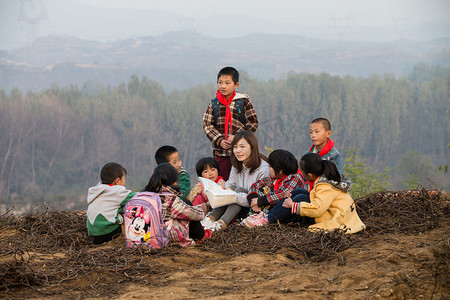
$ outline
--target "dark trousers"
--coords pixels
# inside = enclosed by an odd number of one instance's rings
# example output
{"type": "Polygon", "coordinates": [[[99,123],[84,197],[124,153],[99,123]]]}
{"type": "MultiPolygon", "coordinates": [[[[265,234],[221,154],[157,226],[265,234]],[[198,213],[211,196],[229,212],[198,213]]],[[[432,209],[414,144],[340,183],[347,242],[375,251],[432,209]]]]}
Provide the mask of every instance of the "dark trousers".
{"type": "MultiPolygon", "coordinates": [[[[269,211],[268,215],[268,219],[269,223],[275,223],[279,221],[282,222],[289,222],[295,219],[295,215],[291,213],[291,209],[283,207],[284,199],[278,203],[273,207],[269,211]]],[[[308,191],[302,188],[298,188],[291,192],[291,199],[295,202],[310,202],[309,195],[308,191]]]]}
{"type": "Polygon", "coordinates": [[[117,229],[110,233],[105,235],[99,236],[92,236],[93,238],[94,244],[102,244],[106,242],[110,241],[116,238],[122,234],[121,226],[120,225],[117,229]]]}
{"type": "MultiPolygon", "coordinates": [[[[189,224],[189,237],[195,240],[200,240],[204,237],[205,233],[204,229],[200,221],[190,221],[189,224]]],[[[182,201],[190,205],[192,205],[188,200],[182,199],[180,198],[182,201]]]]}
{"type": "Polygon", "coordinates": [[[226,181],[228,180],[232,165],[231,164],[230,157],[228,156],[220,156],[214,155],[214,159],[218,162],[220,170],[219,175],[220,176],[226,181]]]}

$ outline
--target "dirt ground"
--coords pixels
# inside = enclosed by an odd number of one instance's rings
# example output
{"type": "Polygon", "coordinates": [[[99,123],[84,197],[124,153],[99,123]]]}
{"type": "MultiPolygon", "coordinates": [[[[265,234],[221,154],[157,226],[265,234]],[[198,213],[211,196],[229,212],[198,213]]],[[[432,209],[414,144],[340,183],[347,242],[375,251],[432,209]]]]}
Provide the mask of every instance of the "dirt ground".
{"type": "MultiPolygon", "coordinates": [[[[332,240],[328,257],[315,260],[314,249],[323,249],[327,241],[323,234],[318,240],[308,240],[309,235],[283,235],[287,246],[277,247],[270,235],[281,230],[257,228],[249,230],[233,225],[223,232],[215,234],[212,239],[194,247],[184,248],[175,247],[163,252],[143,251],[136,254],[137,249],[126,249],[123,240],[118,239],[100,246],[77,244],[72,240],[70,245],[56,245],[53,250],[39,247],[39,241],[34,241],[37,250],[32,252],[29,244],[15,244],[14,236],[32,233],[28,229],[3,231],[0,236],[2,251],[0,261],[0,298],[11,299],[211,299],[405,299],[450,299],[449,265],[450,251],[450,225],[447,207],[434,228],[413,233],[376,233],[365,232],[332,240]],[[302,236],[305,243],[319,243],[309,252],[302,248],[302,236]],[[251,240],[251,244],[246,244],[242,239],[251,240]],[[230,238],[230,234],[239,235],[230,238]]],[[[297,229],[285,225],[276,225],[290,234],[297,229]]],[[[86,220],[80,216],[80,224],[86,220]]]]}

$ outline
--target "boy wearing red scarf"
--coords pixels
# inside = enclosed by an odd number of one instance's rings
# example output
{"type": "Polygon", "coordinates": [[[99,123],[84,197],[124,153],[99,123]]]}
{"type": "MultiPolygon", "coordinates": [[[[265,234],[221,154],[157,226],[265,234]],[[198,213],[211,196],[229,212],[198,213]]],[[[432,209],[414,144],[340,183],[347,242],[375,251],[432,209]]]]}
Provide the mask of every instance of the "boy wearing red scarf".
{"type": "Polygon", "coordinates": [[[219,71],[217,78],[218,89],[216,94],[216,98],[212,99],[207,108],[203,118],[203,127],[206,135],[212,144],[215,158],[219,164],[220,168],[219,176],[224,178],[227,181],[231,170],[230,154],[231,156],[231,143],[234,137],[237,132],[249,130],[255,132],[258,127],[258,122],[256,114],[248,95],[236,92],[236,90],[239,86],[239,73],[234,67],[225,67],[219,71]]]}
{"type": "MultiPolygon", "coordinates": [[[[329,138],[332,133],[331,129],[331,125],[328,119],[324,118],[316,118],[311,122],[310,127],[310,137],[313,144],[309,150],[303,154],[310,153],[317,153],[324,160],[329,160],[335,164],[340,174],[344,174],[344,160],[342,156],[336,148],[334,148],[334,141],[329,138]]],[[[310,182],[311,191],[313,183],[310,182]]]]}

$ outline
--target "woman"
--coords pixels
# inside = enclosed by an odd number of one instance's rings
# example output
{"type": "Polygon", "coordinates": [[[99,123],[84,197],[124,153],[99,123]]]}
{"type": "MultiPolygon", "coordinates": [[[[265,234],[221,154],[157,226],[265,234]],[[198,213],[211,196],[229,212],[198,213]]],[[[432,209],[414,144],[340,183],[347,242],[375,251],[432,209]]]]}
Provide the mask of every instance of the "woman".
{"type": "Polygon", "coordinates": [[[255,135],[250,131],[243,131],[236,134],[231,145],[232,153],[230,158],[232,166],[229,178],[225,184],[225,188],[229,188],[237,192],[237,203],[225,206],[215,208],[211,212],[202,222],[205,228],[210,228],[212,231],[225,229],[244,207],[248,210],[249,206],[247,195],[249,189],[253,183],[265,177],[269,176],[269,166],[264,157],[260,154],[257,140],[255,135]]]}

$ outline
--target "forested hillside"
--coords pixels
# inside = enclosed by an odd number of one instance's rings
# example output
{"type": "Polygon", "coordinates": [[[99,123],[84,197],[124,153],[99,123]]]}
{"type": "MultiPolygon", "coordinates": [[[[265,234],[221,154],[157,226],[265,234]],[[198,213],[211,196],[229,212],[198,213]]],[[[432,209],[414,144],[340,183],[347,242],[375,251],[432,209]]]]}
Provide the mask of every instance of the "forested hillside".
{"type": "MultiPolygon", "coordinates": [[[[200,157],[212,154],[211,147],[202,130],[202,116],[209,101],[215,93],[215,84],[200,85],[183,91],[165,92],[164,87],[144,77],[132,76],[128,82],[107,89],[99,88],[89,94],[81,92],[79,87],[62,88],[53,86],[38,93],[24,93],[18,89],[0,92],[0,188],[2,211],[14,205],[18,211],[40,201],[65,209],[86,209],[85,199],[87,188],[97,183],[99,170],[105,162],[114,161],[121,163],[128,171],[127,186],[135,190],[143,187],[155,166],[153,155],[156,149],[163,144],[172,144],[180,150],[185,168],[195,177],[194,165],[200,157]]],[[[292,73],[284,80],[258,81],[242,71],[240,92],[249,93],[258,115],[261,126],[257,132],[262,152],[267,153],[265,147],[273,149],[283,148],[291,151],[298,158],[310,147],[309,124],[314,117],[325,117],[330,119],[337,148],[345,155],[346,150],[357,149],[365,164],[378,171],[388,166],[393,167],[390,183],[397,188],[408,175],[414,176],[421,182],[432,183],[448,189],[448,174],[438,171],[437,166],[448,164],[450,116],[447,112],[450,107],[450,68],[434,67],[419,64],[408,77],[396,78],[392,76],[360,78],[350,76],[340,77],[327,74],[292,73]]]]}

